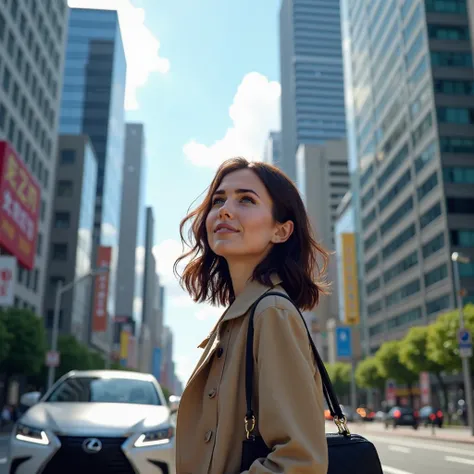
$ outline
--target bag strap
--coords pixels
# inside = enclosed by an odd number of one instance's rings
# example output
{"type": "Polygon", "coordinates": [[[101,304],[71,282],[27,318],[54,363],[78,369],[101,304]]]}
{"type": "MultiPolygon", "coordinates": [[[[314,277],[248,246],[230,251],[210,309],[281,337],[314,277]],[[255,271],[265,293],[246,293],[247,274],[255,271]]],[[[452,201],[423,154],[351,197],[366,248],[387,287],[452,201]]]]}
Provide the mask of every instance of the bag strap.
{"type": "Polygon", "coordinates": [[[296,306],[289,296],[283,293],[275,291],[268,291],[256,300],[251,309],[247,334],[246,351],[246,367],[245,380],[247,413],[245,419],[245,425],[247,434],[247,438],[249,438],[256,425],[256,419],[252,408],[253,388],[254,362],[253,351],[254,329],[254,318],[257,305],[264,298],[268,296],[278,296],[286,299],[294,305],[301,317],[305,326],[307,332],[314,356],[322,381],[324,395],[331,415],[334,419],[340,434],[350,434],[345,424],[346,420],[342,412],[339,402],[324,364],[314,343],[305,320],[301,312],[296,306]]]}

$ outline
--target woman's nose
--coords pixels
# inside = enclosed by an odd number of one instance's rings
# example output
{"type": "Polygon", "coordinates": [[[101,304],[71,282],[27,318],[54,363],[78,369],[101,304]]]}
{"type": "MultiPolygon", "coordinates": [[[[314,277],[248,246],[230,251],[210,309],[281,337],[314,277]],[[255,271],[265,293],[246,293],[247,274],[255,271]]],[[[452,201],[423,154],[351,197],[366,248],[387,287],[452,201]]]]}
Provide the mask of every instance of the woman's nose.
{"type": "Polygon", "coordinates": [[[232,218],[232,212],[229,205],[228,201],[226,201],[219,209],[219,214],[218,214],[220,219],[224,218],[232,218]]]}

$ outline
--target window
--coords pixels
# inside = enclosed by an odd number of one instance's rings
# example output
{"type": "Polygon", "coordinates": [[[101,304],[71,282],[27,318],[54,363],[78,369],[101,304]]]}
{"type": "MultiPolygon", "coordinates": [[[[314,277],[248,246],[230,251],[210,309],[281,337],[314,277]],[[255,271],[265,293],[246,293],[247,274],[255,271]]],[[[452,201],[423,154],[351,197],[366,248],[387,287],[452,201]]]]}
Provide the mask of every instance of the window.
{"type": "Polygon", "coordinates": [[[435,170],[417,189],[418,200],[420,201],[426,197],[431,191],[437,187],[438,183],[438,178],[437,173],[435,170]]]}
{"type": "Polygon", "coordinates": [[[419,292],[421,287],[419,279],[414,280],[389,294],[385,299],[386,305],[388,307],[392,306],[399,303],[403,300],[419,292]]]}
{"type": "Polygon", "coordinates": [[[459,268],[459,273],[461,277],[471,278],[474,277],[474,263],[470,261],[470,263],[460,265],[459,268]]]}
{"type": "Polygon", "coordinates": [[[4,129],[5,128],[6,118],[6,113],[7,115],[6,109],[4,105],[0,103],[0,129],[4,129]]]}
{"type": "Polygon", "coordinates": [[[369,250],[377,241],[378,237],[377,236],[377,231],[375,231],[365,240],[364,245],[364,247],[365,251],[369,250]]]}
{"type": "Polygon", "coordinates": [[[452,13],[467,13],[466,0],[425,0],[425,8],[427,12],[452,13]]]}
{"type": "Polygon", "coordinates": [[[36,255],[39,256],[41,256],[42,250],[42,245],[43,237],[41,233],[39,232],[37,235],[36,251],[36,255]]]}
{"type": "Polygon", "coordinates": [[[372,175],[374,171],[374,167],[372,163],[365,172],[361,175],[360,180],[360,187],[363,188],[368,181],[372,175]]]}
{"type": "Polygon", "coordinates": [[[465,108],[443,107],[437,108],[437,113],[439,122],[443,123],[464,124],[470,124],[474,123],[474,109],[465,108]]]}
{"type": "Polygon", "coordinates": [[[58,197],[71,197],[73,194],[73,182],[69,180],[59,180],[57,185],[57,189],[56,192],[58,197]]]}
{"type": "Polygon", "coordinates": [[[375,190],[372,186],[362,198],[361,201],[362,210],[363,209],[371,202],[374,197],[375,193],[375,190]]]}
{"type": "Polygon", "coordinates": [[[382,310],[382,300],[380,299],[376,301],[375,302],[368,305],[367,308],[368,317],[374,316],[376,314],[382,310]]]}
{"type": "Polygon", "coordinates": [[[60,160],[61,164],[73,164],[75,161],[76,155],[76,151],[73,149],[64,149],[62,150],[61,151],[60,160]]]}
{"type": "Polygon", "coordinates": [[[450,234],[452,246],[463,247],[474,247],[474,230],[462,230],[451,230],[450,234]]]}
{"type": "Polygon", "coordinates": [[[440,94],[459,95],[474,95],[474,81],[460,80],[444,80],[438,79],[434,81],[434,88],[435,92],[440,94]]]}
{"type": "Polygon", "coordinates": [[[436,144],[437,143],[433,142],[427,146],[415,159],[415,170],[417,174],[436,156],[436,144]]]}
{"type": "Polygon", "coordinates": [[[381,212],[400,194],[411,181],[411,172],[409,168],[397,181],[393,186],[379,202],[379,211],[381,212]]]}
{"type": "Polygon", "coordinates": [[[52,256],[53,260],[63,261],[67,260],[68,252],[68,248],[67,244],[59,244],[57,243],[52,245],[52,256]]]}
{"type": "Polygon", "coordinates": [[[389,330],[404,326],[419,320],[422,318],[421,308],[418,307],[402,313],[387,320],[387,330],[389,330]]]}
{"type": "Polygon", "coordinates": [[[385,271],[383,275],[384,281],[386,284],[401,274],[407,271],[413,267],[418,264],[418,255],[416,250],[402,260],[385,271]]]}
{"type": "Polygon", "coordinates": [[[385,331],[385,322],[383,321],[369,328],[369,336],[372,337],[382,333],[385,331]]]}
{"type": "Polygon", "coordinates": [[[427,315],[430,315],[444,310],[449,308],[450,306],[450,297],[449,295],[445,295],[426,303],[426,311],[427,315]]]}
{"type": "Polygon", "coordinates": [[[371,223],[375,221],[376,217],[376,211],[374,207],[371,212],[363,219],[362,224],[364,228],[366,228],[370,226],[371,223]]]}
{"type": "Polygon", "coordinates": [[[449,213],[456,214],[474,214],[474,198],[447,198],[447,209],[449,213]]]}
{"type": "Polygon", "coordinates": [[[457,153],[474,154],[474,138],[468,137],[440,137],[440,147],[442,152],[447,153],[457,153]]]}
{"type": "Polygon", "coordinates": [[[3,78],[3,87],[4,91],[8,94],[10,86],[11,80],[11,74],[7,68],[6,66],[5,66],[3,78]]]}
{"type": "Polygon", "coordinates": [[[57,212],[55,213],[54,224],[54,228],[59,229],[65,229],[69,228],[70,224],[70,213],[68,212],[57,212]]]}
{"type": "Polygon", "coordinates": [[[383,248],[382,254],[384,259],[390,258],[393,254],[404,246],[409,240],[415,236],[415,226],[416,225],[412,224],[409,226],[383,248]]]}
{"type": "Polygon", "coordinates": [[[381,226],[381,234],[383,235],[389,231],[393,227],[401,221],[413,208],[413,199],[411,196],[397,208],[383,223],[381,226]]]}
{"type": "Polygon", "coordinates": [[[445,241],[444,235],[445,234],[441,233],[435,237],[422,246],[422,250],[423,258],[427,258],[436,253],[444,247],[445,241]]]}
{"type": "Polygon", "coordinates": [[[433,66],[438,67],[472,67],[473,63],[472,59],[472,55],[470,51],[466,52],[458,52],[432,51],[431,54],[431,61],[433,66]]]}
{"type": "Polygon", "coordinates": [[[428,35],[430,39],[443,40],[460,40],[464,41],[469,40],[470,36],[468,26],[454,26],[442,25],[428,24],[428,35]]]}
{"type": "Polygon", "coordinates": [[[379,256],[377,255],[376,255],[370,259],[365,265],[365,269],[366,273],[368,273],[374,269],[378,264],[379,260],[379,256]]]}
{"type": "Polygon", "coordinates": [[[428,210],[423,214],[420,217],[420,228],[423,229],[440,216],[441,216],[441,207],[440,203],[437,203],[428,210]]]}
{"type": "Polygon", "coordinates": [[[443,175],[445,182],[449,183],[468,184],[474,184],[474,167],[444,167],[443,170],[443,175]]]}
{"type": "Polygon", "coordinates": [[[428,287],[443,280],[447,278],[448,274],[447,264],[444,264],[437,267],[425,274],[424,278],[425,282],[425,286],[428,287]]]}
{"type": "Polygon", "coordinates": [[[412,141],[414,148],[423,139],[426,134],[432,127],[433,122],[432,120],[432,116],[431,112],[429,112],[422,122],[421,122],[412,134],[412,141]]]}
{"type": "Polygon", "coordinates": [[[366,291],[367,295],[369,295],[374,292],[378,290],[380,287],[380,278],[376,278],[371,282],[367,284],[366,291]]]}
{"type": "Polygon", "coordinates": [[[380,190],[383,187],[391,176],[399,169],[408,156],[408,146],[409,145],[405,144],[402,149],[398,152],[377,180],[377,185],[380,190]]]}

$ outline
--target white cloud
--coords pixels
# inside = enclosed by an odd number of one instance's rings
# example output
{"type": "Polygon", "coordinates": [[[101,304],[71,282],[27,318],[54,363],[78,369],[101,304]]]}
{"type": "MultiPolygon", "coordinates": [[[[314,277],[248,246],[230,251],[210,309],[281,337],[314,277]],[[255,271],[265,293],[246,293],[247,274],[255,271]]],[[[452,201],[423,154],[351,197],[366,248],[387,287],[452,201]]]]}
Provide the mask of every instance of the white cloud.
{"type": "Polygon", "coordinates": [[[144,24],[145,18],[145,12],[143,8],[135,7],[130,0],[68,0],[69,7],[74,7],[95,9],[114,10],[118,11],[120,25],[127,63],[127,79],[125,99],[125,109],[130,110],[136,110],[139,106],[137,99],[137,89],[145,85],[151,74],[156,72],[164,74],[168,72],[170,67],[169,60],[159,55],[160,43],[152,31],[144,24]]]}
{"type": "Polygon", "coordinates": [[[203,321],[205,321],[211,319],[215,319],[219,318],[222,314],[224,310],[220,307],[216,307],[208,305],[200,305],[198,306],[203,306],[195,312],[195,316],[198,320],[203,321]]]}
{"type": "Polygon", "coordinates": [[[143,275],[144,271],[145,261],[145,250],[144,246],[138,246],[140,247],[136,247],[135,256],[135,271],[136,275],[143,275]]]}
{"type": "Polygon", "coordinates": [[[141,314],[142,312],[143,305],[143,301],[141,297],[135,297],[133,303],[133,310],[134,314],[141,314]]]}
{"type": "Polygon", "coordinates": [[[254,71],[245,75],[236,93],[232,104],[229,109],[229,115],[233,123],[223,137],[210,146],[192,140],[183,146],[183,152],[192,163],[198,166],[215,168],[228,158],[239,155],[255,160],[261,159],[265,141],[270,130],[280,129],[280,102],[281,88],[279,82],[269,81],[267,77],[254,71]]]}
{"type": "MultiPolygon", "coordinates": [[[[183,252],[182,245],[179,241],[172,239],[167,239],[160,243],[160,244],[153,247],[153,251],[157,264],[157,268],[162,284],[166,285],[172,283],[177,283],[177,280],[173,272],[173,267],[176,260],[183,252]]],[[[185,267],[186,262],[182,262],[177,269],[181,270],[185,267]]]]}

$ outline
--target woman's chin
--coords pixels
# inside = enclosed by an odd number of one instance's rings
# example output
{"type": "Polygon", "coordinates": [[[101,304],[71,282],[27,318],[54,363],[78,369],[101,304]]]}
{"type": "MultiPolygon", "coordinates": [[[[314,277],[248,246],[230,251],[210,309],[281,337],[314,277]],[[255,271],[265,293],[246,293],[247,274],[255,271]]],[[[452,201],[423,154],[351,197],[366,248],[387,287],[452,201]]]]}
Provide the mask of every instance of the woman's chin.
{"type": "Polygon", "coordinates": [[[235,243],[227,241],[222,240],[215,243],[212,247],[213,252],[220,257],[227,258],[231,257],[236,256],[242,253],[241,251],[235,243]]]}

